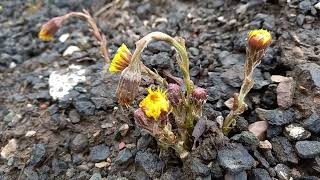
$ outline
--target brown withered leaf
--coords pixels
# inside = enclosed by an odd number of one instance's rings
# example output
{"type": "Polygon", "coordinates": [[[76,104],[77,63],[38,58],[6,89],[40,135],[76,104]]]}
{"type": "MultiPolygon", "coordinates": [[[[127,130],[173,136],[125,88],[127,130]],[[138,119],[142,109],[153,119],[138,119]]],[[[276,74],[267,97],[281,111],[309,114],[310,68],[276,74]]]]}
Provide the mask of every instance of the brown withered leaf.
{"type": "Polygon", "coordinates": [[[214,122],[212,121],[207,120],[207,118],[203,116],[199,118],[196,125],[195,126],[193,130],[192,135],[194,138],[194,146],[195,144],[204,132],[210,128],[210,127],[214,126],[214,122]]]}

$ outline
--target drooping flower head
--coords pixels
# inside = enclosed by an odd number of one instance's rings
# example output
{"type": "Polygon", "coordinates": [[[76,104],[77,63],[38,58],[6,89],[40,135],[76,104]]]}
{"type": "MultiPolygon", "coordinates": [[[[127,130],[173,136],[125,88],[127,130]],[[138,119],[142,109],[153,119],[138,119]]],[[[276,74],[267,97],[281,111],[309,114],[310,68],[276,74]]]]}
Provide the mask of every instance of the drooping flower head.
{"type": "Polygon", "coordinates": [[[130,63],[132,55],[130,51],[125,44],[122,44],[117,51],[117,52],[112,60],[112,61],[109,67],[109,72],[111,73],[115,73],[122,72],[130,63]]]}
{"type": "Polygon", "coordinates": [[[202,116],[202,112],[203,106],[206,101],[208,97],[208,91],[205,89],[200,87],[196,87],[191,94],[193,106],[193,114],[197,116],[202,116]]]}
{"type": "Polygon", "coordinates": [[[248,44],[249,48],[253,48],[258,50],[265,49],[271,44],[272,38],[272,37],[269,31],[261,29],[257,30],[254,30],[249,32],[247,37],[248,39],[248,44]]]}
{"type": "Polygon", "coordinates": [[[133,63],[135,64],[131,64],[126,68],[122,71],[116,93],[118,99],[118,103],[122,105],[129,106],[132,104],[136,97],[138,93],[140,83],[141,79],[141,68],[139,63],[133,63]]]}
{"type": "Polygon", "coordinates": [[[43,40],[44,41],[49,41],[53,40],[53,37],[58,30],[59,30],[62,25],[63,21],[65,20],[65,16],[59,16],[51,19],[49,21],[43,25],[42,26],[38,34],[39,39],[43,40]]]}
{"type": "Polygon", "coordinates": [[[149,93],[140,103],[139,107],[143,109],[145,113],[148,117],[152,117],[156,122],[161,114],[162,113],[166,113],[170,112],[170,104],[167,98],[167,94],[163,90],[158,87],[154,92],[150,86],[148,89],[148,93],[149,93]]]}

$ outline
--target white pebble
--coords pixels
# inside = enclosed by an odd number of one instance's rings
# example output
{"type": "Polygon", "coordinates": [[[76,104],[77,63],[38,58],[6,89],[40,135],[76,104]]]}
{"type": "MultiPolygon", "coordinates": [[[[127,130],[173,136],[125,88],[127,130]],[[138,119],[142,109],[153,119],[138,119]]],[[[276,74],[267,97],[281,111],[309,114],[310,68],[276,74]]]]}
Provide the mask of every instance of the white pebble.
{"type": "Polygon", "coordinates": [[[63,52],[63,56],[73,55],[71,54],[75,53],[73,52],[80,51],[80,48],[76,46],[70,46],[63,52]]]}

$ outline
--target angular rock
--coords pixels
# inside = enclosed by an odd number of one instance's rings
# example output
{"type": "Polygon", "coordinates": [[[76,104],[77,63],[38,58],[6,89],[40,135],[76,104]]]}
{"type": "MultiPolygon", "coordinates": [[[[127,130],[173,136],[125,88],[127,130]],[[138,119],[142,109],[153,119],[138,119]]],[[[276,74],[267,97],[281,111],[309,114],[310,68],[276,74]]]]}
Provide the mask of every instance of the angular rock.
{"type": "Polygon", "coordinates": [[[280,180],[288,180],[290,177],[290,168],[287,166],[283,164],[277,164],[274,169],[275,169],[277,176],[280,180]]]}
{"type": "Polygon", "coordinates": [[[272,180],[272,179],[269,174],[267,170],[259,168],[255,168],[257,169],[253,169],[252,172],[252,180],[272,180]]]}
{"type": "Polygon", "coordinates": [[[225,174],[224,179],[227,180],[247,180],[247,175],[246,171],[242,171],[238,173],[230,173],[230,172],[225,174]]]}
{"type": "Polygon", "coordinates": [[[287,138],[278,136],[270,140],[273,148],[273,150],[278,160],[282,163],[290,163],[297,164],[298,162],[298,158],[292,146],[287,138]]]}
{"type": "Polygon", "coordinates": [[[280,82],[278,86],[277,87],[277,91],[276,89],[277,95],[277,102],[279,106],[280,107],[285,109],[291,106],[292,104],[295,87],[295,82],[291,76],[288,80],[280,82]]]}
{"type": "Polygon", "coordinates": [[[107,159],[110,154],[110,152],[109,147],[103,144],[95,146],[91,148],[90,149],[90,153],[88,159],[93,162],[97,162],[102,161],[106,159],[107,159]]]}
{"type": "Polygon", "coordinates": [[[253,158],[244,147],[240,144],[232,144],[232,146],[230,147],[225,147],[218,151],[218,160],[220,165],[225,169],[231,172],[232,173],[238,173],[242,171],[250,169],[255,165],[255,161],[253,158]]]}
{"type": "Polygon", "coordinates": [[[255,122],[249,125],[248,130],[254,134],[259,140],[261,140],[265,139],[265,135],[268,127],[268,122],[266,121],[259,121],[255,122]]]}
{"type": "Polygon", "coordinates": [[[312,85],[318,89],[320,88],[320,66],[318,64],[314,63],[304,63],[306,64],[301,64],[296,67],[299,68],[300,71],[302,71],[300,75],[301,78],[304,78],[305,82],[309,82],[306,80],[310,79],[312,83],[311,85],[312,85]]]}
{"type": "Polygon", "coordinates": [[[2,148],[1,153],[1,157],[7,159],[12,156],[13,156],[17,149],[17,141],[16,139],[12,139],[10,140],[9,140],[8,144],[7,144],[2,148]]]}
{"type": "Polygon", "coordinates": [[[230,138],[235,141],[243,144],[247,146],[251,146],[255,147],[258,146],[259,142],[259,141],[255,135],[251,132],[247,131],[244,131],[239,134],[234,135],[234,136],[230,138]]]}
{"type": "Polygon", "coordinates": [[[87,136],[86,136],[82,134],[79,134],[72,140],[71,145],[71,150],[75,152],[80,152],[84,151],[87,147],[89,143],[87,136]]]}
{"type": "Polygon", "coordinates": [[[34,144],[32,148],[31,156],[30,160],[30,164],[31,166],[35,166],[39,163],[43,161],[46,153],[45,145],[43,144],[34,144]]]}
{"type": "Polygon", "coordinates": [[[320,155],[320,142],[318,141],[298,141],[295,146],[297,152],[299,156],[300,157],[304,159],[313,158],[314,158],[319,155],[320,155]]]}
{"type": "Polygon", "coordinates": [[[87,115],[93,115],[95,111],[95,106],[91,101],[85,100],[77,100],[75,103],[75,107],[78,113],[79,112],[80,114],[87,115]]]}
{"type": "Polygon", "coordinates": [[[260,108],[258,108],[255,110],[259,118],[262,120],[268,121],[269,124],[274,125],[280,126],[283,125],[287,124],[293,121],[295,117],[295,113],[289,110],[285,110],[285,111],[278,109],[271,110],[267,110],[260,108]]]}
{"type": "Polygon", "coordinates": [[[101,174],[99,173],[94,173],[89,180],[101,180],[102,178],[101,174]]]}
{"type": "Polygon", "coordinates": [[[190,166],[191,169],[193,173],[194,173],[198,176],[205,176],[209,175],[210,171],[209,167],[201,162],[201,160],[197,158],[193,158],[195,159],[192,159],[190,166]]]}
{"type": "Polygon", "coordinates": [[[130,160],[133,155],[129,149],[126,148],[124,149],[119,152],[117,157],[116,158],[115,163],[120,165],[123,164],[124,164],[130,160]]]}
{"type": "Polygon", "coordinates": [[[73,109],[73,110],[70,111],[68,115],[70,119],[70,120],[72,123],[76,123],[80,122],[80,116],[77,112],[77,111],[73,109]]]}
{"type": "Polygon", "coordinates": [[[284,133],[286,136],[287,137],[291,140],[303,140],[309,138],[311,135],[311,133],[303,128],[301,125],[297,124],[291,124],[287,126],[286,125],[284,133]]]}
{"type": "Polygon", "coordinates": [[[160,176],[165,164],[164,164],[163,160],[162,162],[157,155],[149,152],[143,151],[138,151],[135,158],[135,162],[140,166],[141,166],[143,170],[147,173],[149,177],[154,178],[158,177],[160,176]]]}
{"type": "Polygon", "coordinates": [[[313,114],[303,121],[303,125],[304,127],[312,132],[317,134],[320,133],[320,125],[319,127],[320,121],[320,117],[317,113],[313,112],[313,114]]]}

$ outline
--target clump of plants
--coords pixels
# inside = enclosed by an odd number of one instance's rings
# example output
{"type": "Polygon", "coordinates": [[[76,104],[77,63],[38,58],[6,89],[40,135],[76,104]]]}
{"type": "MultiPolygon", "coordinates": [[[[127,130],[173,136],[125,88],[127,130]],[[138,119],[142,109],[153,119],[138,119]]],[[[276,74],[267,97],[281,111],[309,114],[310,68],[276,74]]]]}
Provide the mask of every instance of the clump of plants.
{"type": "MultiPolygon", "coordinates": [[[[207,100],[208,94],[206,89],[197,86],[190,80],[188,51],[187,53],[184,39],[180,37],[175,38],[161,32],[153,32],[145,36],[136,42],[136,48],[132,53],[125,44],[121,45],[114,56],[111,63],[108,56],[107,42],[105,37],[98,28],[95,22],[88,12],[72,12],[63,16],[55,17],[42,26],[38,37],[43,40],[52,40],[54,35],[62,25],[64,21],[71,17],[80,17],[87,21],[90,26],[93,33],[100,45],[100,50],[108,67],[110,73],[121,73],[116,93],[119,104],[127,107],[131,106],[137,97],[142,75],[147,75],[154,79],[160,85],[147,87],[148,95],[141,101],[133,113],[136,124],[141,128],[147,131],[157,139],[159,145],[164,148],[174,148],[182,160],[187,157],[191,148],[192,142],[191,135],[195,124],[198,119],[202,117],[202,109],[207,100]],[[176,62],[182,73],[183,83],[169,83],[155,71],[145,66],[141,60],[141,54],[151,41],[163,41],[173,46],[177,53],[176,62]]],[[[245,66],[245,78],[239,94],[235,94],[233,108],[228,116],[224,119],[223,131],[226,135],[232,129],[238,116],[245,111],[246,107],[244,99],[252,87],[254,83],[252,79],[254,69],[260,62],[267,48],[271,42],[271,34],[265,30],[253,30],[248,35],[247,60],[245,66]]]]}

